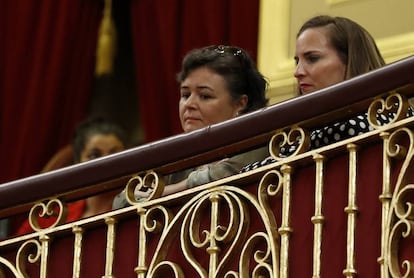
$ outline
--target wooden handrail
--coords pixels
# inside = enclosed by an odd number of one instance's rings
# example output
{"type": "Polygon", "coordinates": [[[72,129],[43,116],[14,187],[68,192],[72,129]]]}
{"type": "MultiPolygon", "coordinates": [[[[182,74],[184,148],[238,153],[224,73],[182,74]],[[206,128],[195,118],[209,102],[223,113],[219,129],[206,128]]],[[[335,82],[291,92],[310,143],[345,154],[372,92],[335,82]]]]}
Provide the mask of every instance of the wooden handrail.
{"type": "MultiPolygon", "coordinates": [[[[0,216],[6,216],[14,212],[23,206],[51,196],[64,196],[68,199],[74,199],[89,194],[101,192],[120,185],[116,181],[124,182],[131,174],[157,168],[162,173],[166,173],[203,162],[209,161],[263,144],[268,140],[274,130],[298,123],[335,111],[342,111],[329,119],[334,120],[345,116],[343,112],[355,113],[357,110],[349,111],[343,108],[357,103],[368,102],[383,92],[414,83],[414,55],[371,72],[314,93],[291,99],[237,118],[192,132],[171,137],[150,143],[99,159],[79,164],[54,171],[9,182],[0,185],[0,216]],[[96,184],[112,181],[103,187],[96,184]]],[[[308,126],[322,123],[309,122],[308,126]]]]}

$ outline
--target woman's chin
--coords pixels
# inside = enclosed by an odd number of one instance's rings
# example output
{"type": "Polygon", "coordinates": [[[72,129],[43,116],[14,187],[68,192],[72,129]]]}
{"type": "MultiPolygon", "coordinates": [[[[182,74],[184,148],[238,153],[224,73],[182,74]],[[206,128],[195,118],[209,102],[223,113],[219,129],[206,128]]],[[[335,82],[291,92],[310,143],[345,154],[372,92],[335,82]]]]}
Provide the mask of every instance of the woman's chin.
{"type": "Polygon", "coordinates": [[[189,132],[197,130],[205,127],[205,126],[197,124],[188,124],[183,127],[184,132],[189,132]]]}

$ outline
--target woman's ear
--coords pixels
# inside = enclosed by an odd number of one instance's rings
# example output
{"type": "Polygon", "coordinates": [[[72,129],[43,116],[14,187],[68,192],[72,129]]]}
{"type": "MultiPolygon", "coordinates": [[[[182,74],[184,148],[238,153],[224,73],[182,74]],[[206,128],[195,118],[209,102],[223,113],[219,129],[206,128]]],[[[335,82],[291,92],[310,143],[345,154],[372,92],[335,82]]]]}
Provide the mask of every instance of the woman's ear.
{"type": "Polygon", "coordinates": [[[248,101],[248,96],[246,94],[242,94],[244,95],[240,96],[239,100],[237,101],[237,105],[236,109],[237,115],[240,115],[243,110],[247,107],[248,101]]]}

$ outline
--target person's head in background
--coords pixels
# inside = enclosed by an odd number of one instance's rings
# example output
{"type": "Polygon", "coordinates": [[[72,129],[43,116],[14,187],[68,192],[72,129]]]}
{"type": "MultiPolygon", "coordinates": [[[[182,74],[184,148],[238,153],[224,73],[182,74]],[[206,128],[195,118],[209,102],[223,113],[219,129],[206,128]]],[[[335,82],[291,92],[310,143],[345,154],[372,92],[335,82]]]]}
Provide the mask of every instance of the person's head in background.
{"type": "Polygon", "coordinates": [[[365,29],[355,22],[347,18],[341,17],[333,17],[325,15],[321,15],[312,18],[305,22],[300,29],[297,35],[295,59],[296,63],[296,69],[294,75],[297,80],[300,94],[307,94],[327,87],[386,65],[384,60],[373,38],[365,29]]]}
{"type": "Polygon", "coordinates": [[[247,52],[241,48],[232,46],[214,45],[192,50],[183,59],[181,71],[177,75],[177,80],[180,84],[180,91],[179,114],[182,127],[185,133],[227,120],[237,116],[266,106],[268,101],[265,96],[267,84],[265,79],[259,71],[247,52]]]}
{"type": "Polygon", "coordinates": [[[97,117],[86,120],[78,125],[73,139],[74,159],[74,163],[78,163],[87,161],[122,151],[126,149],[129,145],[127,136],[121,127],[116,123],[111,120],[97,117]]]}

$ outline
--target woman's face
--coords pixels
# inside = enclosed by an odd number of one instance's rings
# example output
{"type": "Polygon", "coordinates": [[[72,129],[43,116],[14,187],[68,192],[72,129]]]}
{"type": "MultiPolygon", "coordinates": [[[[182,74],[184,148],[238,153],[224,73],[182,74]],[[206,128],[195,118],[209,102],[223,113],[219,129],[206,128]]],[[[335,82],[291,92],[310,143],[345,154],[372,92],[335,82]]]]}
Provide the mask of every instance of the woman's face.
{"type": "Polygon", "coordinates": [[[327,87],[343,81],[345,80],[346,66],[341,60],[336,50],[331,44],[326,32],[326,27],[320,27],[316,28],[311,28],[307,29],[297,37],[295,58],[297,66],[294,75],[297,80],[300,91],[303,94],[310,93],[327,87]]]}
{"type": "Polygon", "coordinates": [[[247,96],[243,95],[240,99],[236,101],[232,99],[230,92],[227,88],[225,80],[222,76],[204,66],[191,71],[185,79],[181,83],[180,91],[179,114],[182,127],[184,132],[188,132],[230,119],[236,116],[247,104],[247,96]]]}
{"type": "Polygon", "coordinates": [[[89,137],[81,153],[80,158],[80,162],[83,162],[102,157],[119,152],[125,150],[125,147],[121,141],[113,134],[96,134],[89,137]]]}

